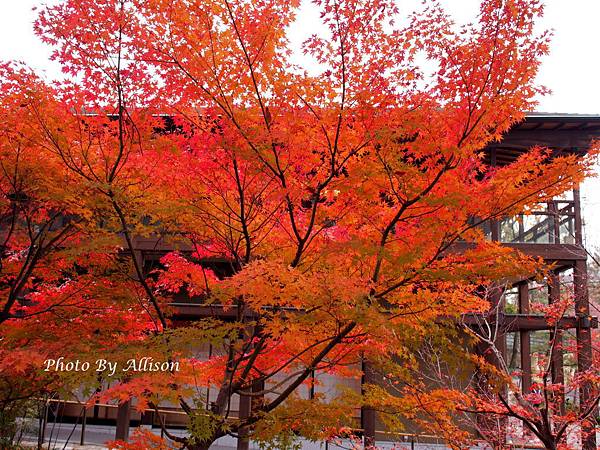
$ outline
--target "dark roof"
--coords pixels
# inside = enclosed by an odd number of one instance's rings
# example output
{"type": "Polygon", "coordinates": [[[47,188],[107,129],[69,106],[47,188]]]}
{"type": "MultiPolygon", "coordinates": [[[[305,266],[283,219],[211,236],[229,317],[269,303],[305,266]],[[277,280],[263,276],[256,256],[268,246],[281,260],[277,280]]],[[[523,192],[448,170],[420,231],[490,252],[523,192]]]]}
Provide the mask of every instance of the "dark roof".
{"type": "Polygon", "coordinates": [[[532,112],[526,114],[526,119],[522,122],[516,125],[513,129],[526,130],[538,129],[557,130],[585,130],[589,131],[594,130],[600,133],[600,115],[592,114],[566,114],[556,113],[532,112]]]}
{"type": "Polygon", "coordinates": [[[600,115],[551,113],[532,112],[527,114],[525,119],[511,128],[505,135],[501,141],[492,143],[486,148],[486,158],[490,164],[495,157],[497,165],[507,164],[515,160],[519,155],[535,146],[547,147],[553,150],[555,155],[570,153],[585,154],[590,147],[592,141],[600,138],[600,115]]]}

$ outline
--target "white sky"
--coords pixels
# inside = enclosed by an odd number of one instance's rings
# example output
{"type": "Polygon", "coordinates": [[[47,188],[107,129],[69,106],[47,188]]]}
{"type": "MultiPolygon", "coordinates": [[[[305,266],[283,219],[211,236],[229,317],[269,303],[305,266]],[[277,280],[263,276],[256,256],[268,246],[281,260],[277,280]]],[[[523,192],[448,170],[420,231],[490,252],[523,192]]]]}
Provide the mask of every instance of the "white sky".
{"type": "MultiPolygon", "coordinates": [[[[600,67],[597,46],[600,41],[600,28],[597,21],[600,16],[600,0],[546,0],[546,14],[540,26],[554,30],[550,55],[544,58],[538,81],[552,90],[551,94],[541,99],[537,110],[547,112],[600,114],[600,92],[598,78],[600,67]]],[[[0,0],[0,60],[20,60],[39,71],[45,71],[49,78],[55,78],[60,72],[59,65],[48,61],[49,49],[40,42],[32,31],[32,23],[36,15],[32,8],[47,3],[55,3],[57,0],[0,0]]],[[[600,248],[600,179],[592,179],[585,182],[582,190],[588,246],[600,248]]],[[[479,0],[441,0],[459,23],[471,20],[477,14],[479,0]]],[[[297,29],[309,34],[315,21],[309,8],[303,8],[297,29]]],[[[418,0],[398,0],[401,8],[410,10],[419,4],[418,0]]]]}

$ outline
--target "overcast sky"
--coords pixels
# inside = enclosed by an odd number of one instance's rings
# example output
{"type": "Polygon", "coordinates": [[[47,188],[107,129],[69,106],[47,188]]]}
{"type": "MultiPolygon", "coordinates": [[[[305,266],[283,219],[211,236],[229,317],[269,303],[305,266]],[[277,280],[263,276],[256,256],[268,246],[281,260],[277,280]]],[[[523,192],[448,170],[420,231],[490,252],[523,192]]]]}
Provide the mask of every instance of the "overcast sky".
{"type": "MultiPolygon", "coordinates": [[[[544,58],[538,81],[552,90],[551,94],[541,99],[537,110],[548,112],[600,114],[600,92],[598,80],[600,68],[597,46],[600,41],[600,28],[597,21],[600,16],[600,0],[546,0],[546,13],[541,26],[553,30],[554,34],[550,55],[544,58]]],[[[31,30],[35,14],[32,8],[47,3],[55,3],[57,0],[0,0],[0,60],[21,60],[39,71],[45,71],[49,78],[56,77],[59,72],[58,66],[48,60],[49,49],[40,43],[31,30]]],[[[588,245],[600,248],[600,180],[594,179],[586,182],[582,189],[588,245]]],[[[459,23],[472,20],[477,13],[479,0],[441,0],[459,23]]],[[[309,33],[315,21],[310,8],[303,8],[295,32],[309,33]]],[[[419,0],[398,0],[400,7],[406,10],[412,9],[419,4],[419,0]]]]}

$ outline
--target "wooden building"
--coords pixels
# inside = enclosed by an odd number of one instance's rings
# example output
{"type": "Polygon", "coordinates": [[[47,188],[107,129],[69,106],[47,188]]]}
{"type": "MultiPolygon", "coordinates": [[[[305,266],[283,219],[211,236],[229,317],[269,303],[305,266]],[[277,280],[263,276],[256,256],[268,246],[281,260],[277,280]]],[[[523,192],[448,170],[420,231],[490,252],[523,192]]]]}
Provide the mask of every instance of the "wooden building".
{"type": "MultiPolygon", "coordinates": [[[[576,356],[577,370],[585,370],[590,367],[592,356],[591,333],[598,325],[597,317],[591,317],[587,285],[587,252],[584,246],[583,235],[582,210],[579,190],[575,189],[563,197],[547,203],[545,207],[529,215],[485,224],[485,230],[491,240],[502,242],[527,254],[542,257],[554,266],[552,277],[546,285],[530,280],[520,280],[512,286],[497,293],[497,300],[502,309],[492,320],[497,322],[501,334],[497,336],[498,346],[514,356],[510,359],[521,371],[520,384],[524,393],[530,391],[532,383],[532,345],[548,337],[551,329],[544,317],[535,311],[536,302],[544,301],[551,304],[560,294],[561,279],[572,284],[575,302],[572,313],[560,319],[559,332],[570,330],[575,334],[579,350],[576,356]]],[[[600,116],[531,113],[523,122],[513,127],[500,142],[491,144],[486,151],[487,163],[500,166],[510,163],[533,146],[550,147],[556,155],[568,153],[585,154],[593,139],[600,138],[600,116]]],[[[100,406],[87,412],[88,422],[95,421],[117,424],[117,438],[126,438],[130,423],[158,424],[151,412],[139,415],[126,403],[116,410],[100,406]]],[[[220,315],[235,314],[234,309],[224,310],[214,305],[209,306],[181,299],[171,303],[175,311],[173,319],[186,321],[216,314],[220,315]]],[[[167,245],[152,239],[137,239],[135,243],[138,258],[148,268],[171,248],[167,245]]],[[[552,378],[558,383],[565,377],[564,356],[561,349],[552,352],[552,378]]],[[[185,416],[174,410],[164,411],[169,423],[183,425],[185,416]]],[[[377,425],[375,417],[360,417],[363,430],[373,432],[377,425]]],[[[587,449],[597,448],[593,435],[583,446],[587,449]]],[[[464,318],[476,328],[480,322],[478,317],[464,318]]],[[[579,394],[583,400],[589,393],[584,387],[579,394]]],[[[456,251],[470,244],[460,243],[455,246],[456,251]]],[[[219,261],[212,263],[219,272],[219,261]]]]}

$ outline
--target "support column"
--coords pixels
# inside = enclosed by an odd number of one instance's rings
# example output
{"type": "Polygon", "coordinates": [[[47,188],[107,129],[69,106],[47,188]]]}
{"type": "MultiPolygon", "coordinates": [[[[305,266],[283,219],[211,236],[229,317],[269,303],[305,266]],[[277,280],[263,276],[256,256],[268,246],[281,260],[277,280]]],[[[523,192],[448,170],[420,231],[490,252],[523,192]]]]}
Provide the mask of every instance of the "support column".
{"type": "Polygon", "coordinates": [[[504,311],[505,307],[503,296],[504,291],[502,286],[496,286],[492,288],[490,296],[492,311],[498,310],[497,320],[499,321],[498,331],[496,336],[494,336],[494,343],[501,356],[492,355],[493,359],[489,361],[497,367],[501,367],[501,363],[500,358],[506,361],[506,354],[507,350],[506,346],[505,317],[504,311]]]}
{"type": "Polygon", "coordinates": [[[264,380],[260,379],[254,379],[252,387],[252,391],[254,394],[263,393],[259,395],[253,395],[251,403],[251,411],[259,411],[264,404],[264,395],[263,391],[265,390],[265,384],[264,380]]]}
{"type": "Polygon", "coordinates": [[[87,410],[85,405],[83,405],[82,410],[81,417],[82,415],[82,422],[80,436],[80,445],[83,446],[85,445],[86,424],[87,422],[87,410]]]}
{"type": "MultiPolygon", "coordinates": [[[[523,394],[528,394],[531,390],[532,378],[531,363],[530,332],[526,330],[520,330],[520,351],[521,361],[522,381],[521,390],[523,394]]],[[[519,305],[519,312],[522,314],[529,314],[530,310],[529,299],[529,289],[528,282],[526,281],[518,285],[519,305]]]]}
{"type": "MultiPolygon", "coordinates": [[[[498,320],[497,334],[493,336],[494,340],[494,345],[499,355],[492,351],[487,344],[481,343],[480,348],[480,352],[488,363],[500,369],[506,361],[506,356],[507,350],[506,345],[505,322],[504,310],[505,306],[502,296],[504,288],[503,286],[490,286],[489,298],[491,309],[489,320],[498,320]]],[[[493,437],[495,442],[495,447],[501,448],[505,447],[508,421],[504,418],[492,419],[488,415],[482,414],[477,417],[478,425],[487,438],[493,437]]],[[[492,396],[496,395],[490,389],[487,378],[484,374],[479,381],[480,389],[486,390],[488,395],[492,396]]],[[[504,395],[506,395],[507,388],[503,387],[504,395]]]]}
{"type": "Polygon", "coordinates": [[[154,424],[154,414],[155,412],[151,410],[146,410],[141,413],[140,424],[140,426],[144,426],[150,428],[152,428],[154,424]]]}
{"type": "MultiPolygon", "coordinates": [[[[264,402],[264,395],[240,395],[240,407],[239,416],[241,419],[250,417],[252,411],[259,411],[264,402]]],[[[249,435],[249,430],[246,428],[242,428],[238,431],[237,450],[248,450],[250,442],[249,435]]],[[[264,381],[260,380],[254,380],[252,384],[251,391],[254,394],[264,392],[264,381]]]]}
{"type": "MultiPolygon", "coordinates": [[[[374,448],[375,444],[376,416],[375,411],[364,405],[361,409],[361,428],[363,429],[364,447],[365,449],[374,448]]],[[[370,363],[363,357],[362,368],[363,373],[361,381],[361,388],[363,395],[365,391],[363,387],[366,384],[375,384],[375,374],[370,363]]]]}
{"type": "Polygon", "coordinates": [[[46,399],[43,404],[43,409],[40,415],[40,421],[38,439],[38,448],[42,449],[45,439],[45,434],[48,421],[49,405],[50,402],[46,399]]]}
{"type": "MultiPolygon", "coordinates": [[[[239,419],[245,419],[250,416],[251,408],[251,396],[240,394],[239,413],[239,419]]],[[[243,427],[238,430],[237,450],[249,450],[249,442],[248,431],[246,427],[243,427]]]]}
{"type": "MultiPolygon", "coordinates": [[[[577,349],[577,364],[579,372],[584,372],[589,370],[592,365],[592,341],[591,336],[589,300],[587,285],[587,265],[585,260],[579,260],[575,262],[574,273],[575,312],[578,319],[578,326],[576,331],[577,349]]],[[[576,244],[583,245],[583,234],[580,203],[580,195],[578,189],[574,189],[575,230],[576,244]]],[[[590,423],[583,426],[582,431],[585,436],[582,440],[582,446],[583,450],[592,450],[596,449],[596,438],[594,430],[594,426],[590,423]]],[[[592,395],[592,386],[588,383],[583,383],[580,388],[580,410],[585,410],[589,405],[592,395]]],[[[597,406],[591,415],[591,421],[595,420],[597,412],[597,406]]]]}
{"type": "MultiPolygon", "coordinates": [[[[593,355],[592,348],[592,340],[590,322],[588,293],[587,288],[587,267],[585,261],[576,261],[574,273],[575,308],[578,321],[578,326],[576,331],[577,351],[577,370],[580,372],[587,372],[592,366],[593,355]]],[[[579,390],[580,398],[580,410],[586,410],[593,398],[592,386],[586,382],[581,385],[579,390]]],[[[587,436],[582,442],[582,446],[583,450],[596,450],[596,439],[593,425],[589,424],[581,428],[587,436]]],[[[597,415],[597,406],[590,416],[590,420],[593,421],[597,415]]]]}
{"type": "MultiPolygon", "coordinates": [[[[562,341],[563,331],[556,329],[558,330],[550,330],[550,342],[553,346],[551,356],[551,376],[553,384],[564,384],[563,352],[562,341]]],[[[553,271],[548,284],[549,300],[550,305],[560,300],[560,282],[558,274],[553,271]]],[[[560,410],[563,415],[565,411],[564,394],[564,387],[560,394],[560,410]]]]}
{"type": "Polygon", "coordinates": [[[496,242],[500,241],[500,224],[498,220],[490,220],[491,236],[492,241],[496,242]]]}
{"type": "Polygon", "coordinates": [[[117,440],[128,441],[130,420],[131,410],[131,402],[132,401],[128,400],[118,405],[117,418],[115,438],[117,440]]]}
{"type": "Polygon", "coordinates": [[[558,208],[555,202],[552,201],[547,203],[547,210],[550,215],[551,221],[549,225],[549,231],[548,242],[552,244],[560,244],[560,217],[558,208]]]}

